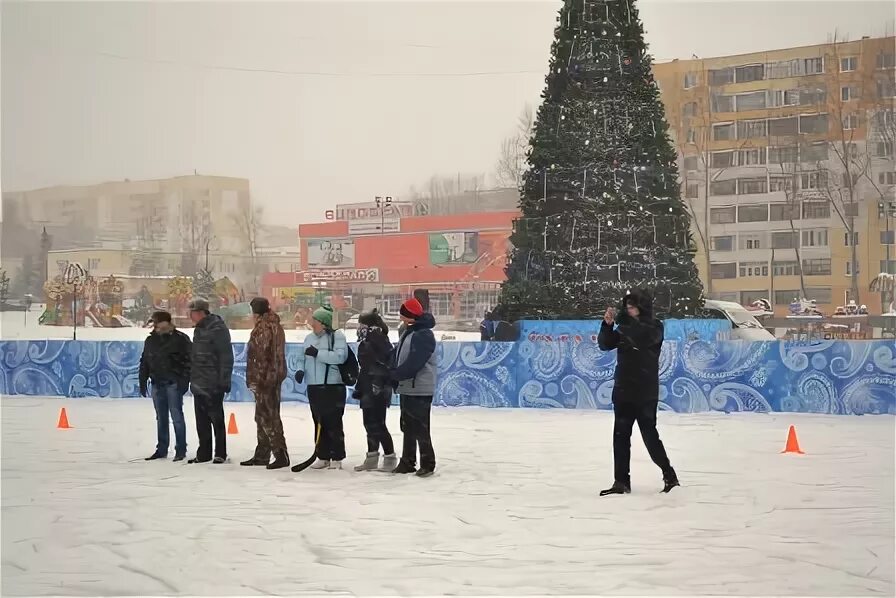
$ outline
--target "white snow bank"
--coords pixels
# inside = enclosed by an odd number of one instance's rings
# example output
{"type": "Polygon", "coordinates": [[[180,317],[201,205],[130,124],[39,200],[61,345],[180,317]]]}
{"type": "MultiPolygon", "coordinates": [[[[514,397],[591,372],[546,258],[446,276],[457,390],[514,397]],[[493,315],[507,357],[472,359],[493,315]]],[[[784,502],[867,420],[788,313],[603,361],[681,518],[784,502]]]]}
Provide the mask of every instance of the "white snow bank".
{"type": "MultiPolygon", "coordinates": [[[[351,593],[357,595],[520,594],[757,595],[894,595],[894,418],[886,417],[849,418],[799,415],[660,414],[661,433],[684,486],[660,496],[660,474],[649,461],[636,432],[633,442],[633,495],[599,499],[597,492],[612,480],[610,412],[546,410],[436,409],[432,418],[439,465],[436,476],[425,480],[374,473],[267,471],[242,467],[143,462],[154,446],[155,422],[150,401],[21,399],[2,400],[2,594],[7,595],[214,595],[351,593]],[[780,455],[790,423],[796,424],[805,455],[780,455]],[[73,430],[55,430],[58,410],[66,405],[73,430]]],[[[286,436],[294,461],[305,459],[313,441],[307,405],[283,405],[286,436]]],[[[227,413],[236,413],[241,434],[228,437],[232,460],[247,458],[254,447],[253,405],[227,404],[227,413]]],[[[350,408],[345,416],[350,464],[358,463],[365,449],[360,413],[350,408]]],[[[187,406],[190,447],[196,449],[191,405],[187,406]]],[[[400,447],[397,409],[388,418],[400,447]]]]}

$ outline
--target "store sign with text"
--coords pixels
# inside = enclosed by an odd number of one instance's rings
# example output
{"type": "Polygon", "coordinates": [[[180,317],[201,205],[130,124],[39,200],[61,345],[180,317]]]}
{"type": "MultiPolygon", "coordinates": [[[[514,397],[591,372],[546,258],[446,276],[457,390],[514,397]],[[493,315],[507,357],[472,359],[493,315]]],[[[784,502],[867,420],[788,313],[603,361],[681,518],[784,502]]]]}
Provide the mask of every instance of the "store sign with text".
{"type": "Polygon", "coordinates": [[[379,282],[379,271],[376,267],[368,269],[325,269],[306,272],[303,275],[305,282],[379,282]]]}
{"type": "Polygon", "coordinates": [[[400,232],[400,222],[402,217],[410,217],[415,215],[415,208],[413,202],[404,202],[392,201],[392,197],[384,196],[380,203],[370,202],[337,205],[336,209],[327,211],[326,216],[327,220],[347,221],[350,236],[381,234],[392,234],[400,232]]]}

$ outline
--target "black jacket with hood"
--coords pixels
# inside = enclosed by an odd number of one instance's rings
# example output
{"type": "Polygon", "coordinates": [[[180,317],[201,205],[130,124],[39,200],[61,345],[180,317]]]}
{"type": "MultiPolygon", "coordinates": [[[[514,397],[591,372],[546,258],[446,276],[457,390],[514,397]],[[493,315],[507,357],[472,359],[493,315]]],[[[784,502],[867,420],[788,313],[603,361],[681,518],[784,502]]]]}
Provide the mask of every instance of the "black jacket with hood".
{"type": "Polygon", "coordinates": [[[390,405],[393,391],[390,381],[389,366],[393,346],[387,335],[378,328],[370,328],[364,341],[358,345],[359,376],[355,389],[355,398],[359,399],[362,408],[375,408],[390,405]]]}
{"type": "Polygon", "coordinates": [[[181,392],[186,392],[190,381],[191,359],[191,341],[187,335],[177,330],[173,330],[170,334],[161,334],[154,331],[146,338],[140,361],[139,376],[139,382],[141,393],[145,394],[148,381],[152,380],[154,384],[167,383],[173,383],[177,385],[181,392]]]}
{"type": "Polygon", "coordinates": [[[234,360],[230,333],[222,318],[214,314],[209,314],[195,326],[192,350],[191,387],[194,395],[199,394],[208,396],[217,394],[230,392],[234,360]]]}
{"type": "Polygon", "coordinates": [[[637,291],[625,296],[617,311],[615,326],[603,322],[598,340],[600,349],[606,351],[617,349],[617,359],[612,396],[613,403],[641,403],[659,402],[659,363],[664,331],[662,322],[654,318],[652,299],[646,292],[637,291]],[[633,301],[641,313],[638,318],[633,318],[627,314],[626,305],[633,301]]]}

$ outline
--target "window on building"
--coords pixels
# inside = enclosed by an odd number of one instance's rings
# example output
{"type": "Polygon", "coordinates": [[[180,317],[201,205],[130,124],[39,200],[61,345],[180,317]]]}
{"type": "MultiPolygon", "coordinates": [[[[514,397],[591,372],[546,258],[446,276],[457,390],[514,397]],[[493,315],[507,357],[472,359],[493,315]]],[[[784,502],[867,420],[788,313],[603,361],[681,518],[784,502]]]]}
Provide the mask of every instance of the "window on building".
{"type": "Polygon", "coordinates": [[[736,186],[737,182],[735,178],[730,180],[720,181],[714,181],[710,183],[710,194],[714,196],[736,195],[736,186]]]}
{"type": "Polygon", "coordinates": [[[697,170],[698,159],[697,156],[685,156],[683,159],[683,170],[690,171],[697,170]]]}
{"type": "MultiPolygon", "coordinates": [[[[845,263],[845,275],[850,276],[853,274],[852,267],[852,261],[848,259],[845,263]]],[[[858,261],[856,263],[855,273],[856,275],[860,274],[860,265],[858,261]]]]}
{"type": "Polygon", "coordinates": [[[739,249],[743,250],[758,249],[762,249],[767,245],[765,233],[743,233],[739,235],[739,249]]]}
{"type": "Polygon", "coordinates": [[[763,119],[761,120],[746,120],[737,122],[737,139],[764,138],[768,136],[768,125],[767,120],[763,119]]]}
{"type": "Polygon", "coordinates": [[[734,82],[734,68],[728,68],[709,70],[709,81],[711,86],[717,86],[726,85],[734,82]]]}
{"type": "Polygon", "coordinates": [[[740,301],[741,305],[748,306],[760,299],[768,299],[769,295],[767,289],[763,289],[759,290],[748,290],[740,291],[740,301]]]}
{"type": "Polygon", "coordinates": [[[849,114],[843,117],[842,125],[843,131],[855,130],[859,128],[859,122],[860,122],[858,114],[849,114]]]}
{"type": "Polygon", "coordinates": [[[896,81],[888,79],[879,79],[876,84],[877,90],[877,94],[879,98],[891,98],[896,97],[896,81]]]}
{"type": "Polygon", "coordinates": [[[827,171],[817,171],[815,172],[802,173],[800,176],[800,188],[805,190],[825,188],[827,185],[827,171]]]}
{"type": "Polygon", "coordinates": [[[767,262],[739,262],[739,277],[749,277],[768,276],[769,272],[769,266],[767,262]]]}
{"type": "Polygon", "coordinates": [[[711,279],[732,279],[737,277],[737,264],[734,262],[729,262],[727,263],[713,263],[710,265],[711,279]]]}
{"type": "Polygon", "coordinates": [[[688,144],[692,144],[696,143],[696,132],[693,128],[688,128],[686,134],[686,141],[688,144]]]}
{"type": "Polygon", "coordinates": [[[689,102],[683,105],[682,114],[683,118],[694,117],[697,113],[697,102],[689,102]]]}
{"type": "Polygon", "coordinates": [[[772,232],[772,249],[793,249],[798,247],[798,237],[796,231],[784,231],[780,232],[772,232]]]}
{"type": "Polygon", "coordinates": [[[822,88],[809,88],[800,90],[800,100],[799,104],[802,106],[823,106],[826,102],[826,90],[822,88]]]}
{"type": "Polygon", "coordinates": [[[881,69],[896,68],[896,53],[886,53],[882,52],[877,55],[876,66],[877,69],[881,69]]]}
{"type": "Polygon", "coordinates": [[[768,162],[771,164],[794,164],[799,162],[799,146],[784,146],[782,147],[768,147],[768,162]]]}
{"type": "Polygon", "coordinates": [[[723,236],[713,236],[710,240],[710,249],[713,251],[732,251],[734,248],[734,235],[725,235],[723,236]]]}
{"type": "Polygon", "coordinates": [[[774,176],[769,178],[769,192],[791,192],[794,186],[794,176],[774,176]]]}
{"type": "Polygon", "coordinates": [[[887,273],[896,275],[896,260],[880,260],[880,267],[879,272],[887,273]]]}
{"type": "Polygon", "coordinates": [[[828,229],[810,229],[801,231],[802,243],[803,247],[828,247],[828,229]]]}
{"type": "Polygon", "coordinates": [[[684,77],[684,88],[687,89],[693,88],[697,86],[697,73],[693,72],[687,72],[684,77]]]}
{"type": "Polygon", "coordinates": [[[896,111],[887,109],[883,109],[875,113],[874,120],[875,127],[879,129],[885,129],[896,124],[896,111]]]}
{"type": "Polygon", "coordinates": [[[880,243],[883,245],[891,245],[896,244],[896,231],[892,230],[886,231],[880,231],[880,243]]]}
{"type": "Polygon", "coordinates": [[[826,201],[804,201],[802,207],[802,215],[803,219],[829,219],[831,214],[830,209],[830,204],[826,201]]]}
{"type": "Polygon", "coordinates": [[[734,96],[728,95],[713,95],[711,99],[713,112],[721,113],[734,112],[734,96]]]}
{"type": "Polygon", "coordinates": [[[822,141],[805,145],[800,148],[800,161],[804,163],[814,163],[828,160],[829,156],[829,145],[827,141],[822,141]]]}
{"type": "Polygon", "coordinates": [[[889,171],[891,172],[881,172],[878,176],[879,184],[884,185],[892,185],[896,184],[896,172],[889,171]]]}
{"type": "Polygon", "coordinates": [[[764,77],[764,65],[760,64],[755,65],[748,65],[735,68],[735,82],[739,83],[743,83],[762,80],[764,77]]]}
{"type": "Polygon", "coordinates": [[[848,101],[855,100],[859,98],[859,89],[854,86],[843,86],[840,91],[841,95],[841,101],[848,101]]]}
{"type": "Polygon", "coordinates": [[[817,304],[821,305],[830,304],[832,301],[832,289],[829,287],[807,287],[806,290],[807,299],[816,301],[817,304]]]}
{"type": "Polygon", "coordinates": [[[768,124],[768,132],[770,136],[779,136],[796,135],[799,131],[799,118],[795,117],[790,117],[769,119],[768,124]]]}
{"type": "Polygon", "coordinates": [[[756,194],[763,194],[768,192],[768,180],[763,176],[762,178],[745,178],[737,179],[737,191],[739,195],[756,194]]]}
{"type": "Polygon", "coordinates": [[[776,290],[774,296],[775,305],[790,305],[792,302],[799,301],[799,297],[801,293],[799,290],[776,290]]]}
{"type": "Polygon", "coordinates": [[[768,204],[761,204],[759,205],[754,205],[738,206],[738,222],[761,222],[768,221],[768,204]]]}
{"type": "Polygon", "coordinates": [[[800,95],[800,90],[769,90],[767,103],[769,107],[795,106],[801,104],[800,95]]]}
{"type": "Polygon", "coordinates": [[[791,276],[799,274],[799,265],[797,261],[793,260],[785,260],[773,262],[772,269],[775,276],[791,276]]]}
{"type": "Polygon", "coordinates": [[[734,161],[735,151],[723,151],[721,152],[713,152],[711,155],[711,166],[714,168],[726,168],[734,165],[734,161]]]}
{"type": "Polygon", "coordinates": [[[828,114],[815,114],[813,115],[801,115],[799,118],[799,132],[806,134],[823,134],[828,132],[828,114]]]}
{"type": "Polygon", "coordinates": [[[711,224],[728,224],[736,222],[736,208],[732,206],[733,207],[711,208],[710,211],[710,220],[711,224]]]}
{"type": "Polygon", "coordinates": [[[848,247],[853,245],[858,246],[859,244],[859,232],[854,230],[851,234],[849,231],[844,231],[844,246],[848,247]]]}
{"type": "Polygon", "coordinates": [[[858,61],[858,57],[852,56],[854,57],[845,57],[840,59],[840,72],[851,72],[857,70],[858,61]]]}
{"type": "Polygon", "coordinates": [[[831,275],[831,262],[830,258],[817,258],[813,259],[803,259],[803,273],[810,276],[819,275],[831,275]]]}
{"type": "Polygon", "coordinates": [[[757,148],[753,149],[739,150],[737,153],[737,164],[741,166],[762,165],[766,164],[766,148],[757,148]]]}
{"type": "Polygon", "coordinates": [[[857,186],[859,179],[859,173],[851,172],[841,172],[841,186],[845,189],[857,186]]]}
{"type": "Polygon", "coordinates": [[[883,142],[876,142],[875,145],[874,152],[875,157],[891,157],[893,154],[893,142],[889,141],[885,141],[883,142]]]}
{"type": "Polygon", "coordinates": [[[820,74],[824,72],[824,57],[818,57],[816,58],[808,58],[804,59],[804,71],[805,75],[809,75],[820,74]]]}
{"type": "Polygon", "coordinates": [[[89,258],[88,261],[88,272],[93,272],[99,269],[100,265],[100,259],[96,258],[89,258]]]}
{"type": "Polygon", "coordinates": [[[717,141],[724,140],[731,140],[735,139],[735,128],[733,123],[713,124],[713,139],[717,141]]]}
{"type": "Polygon", "coordinates": [[[690,182],[686,184],[686,194],[685,192],[686,199],[695,199],[699,197],[699,183],[690,183],[690,182]]]}
{"type": "Polygon", "coordinates": [[[735,108],[737,112],[765,109],[767,106],[767,92],[764,90],[761,91],[753,92],[742,94],[735,95],[735,108]]]}
{"type": "Polygon", "coordinates": [[[848,201],[844,203],[844,215],[847,217],[859,217],[859,204],[856,202],[848,202],[848,201]]]}

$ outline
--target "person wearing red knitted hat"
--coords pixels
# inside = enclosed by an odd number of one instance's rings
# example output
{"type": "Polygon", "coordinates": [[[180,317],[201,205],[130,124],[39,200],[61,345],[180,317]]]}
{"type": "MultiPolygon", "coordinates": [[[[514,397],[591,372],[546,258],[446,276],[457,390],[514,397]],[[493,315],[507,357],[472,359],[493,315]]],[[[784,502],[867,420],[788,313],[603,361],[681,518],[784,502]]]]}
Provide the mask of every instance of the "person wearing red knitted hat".
{"type": "Polygon", "coordinates": [[[393,473],[400,474],[416,473],[418,477],[427,477],[435,473],[435,455],[431,439],[430,422],[432,402],[436,386],[436,345],[433,331],[435,320],[432,314],[426,312],[420,302],[414,297],[403,303],[400,309],[400,317],[406,328],[393,355],[393,366],[390,370],[391,379],[400,397],[400,426],[403,433],[403,448],[401,460],[393,473]],[[418,446],[420,454],[420,470],[415,469],[418,446]]]}

